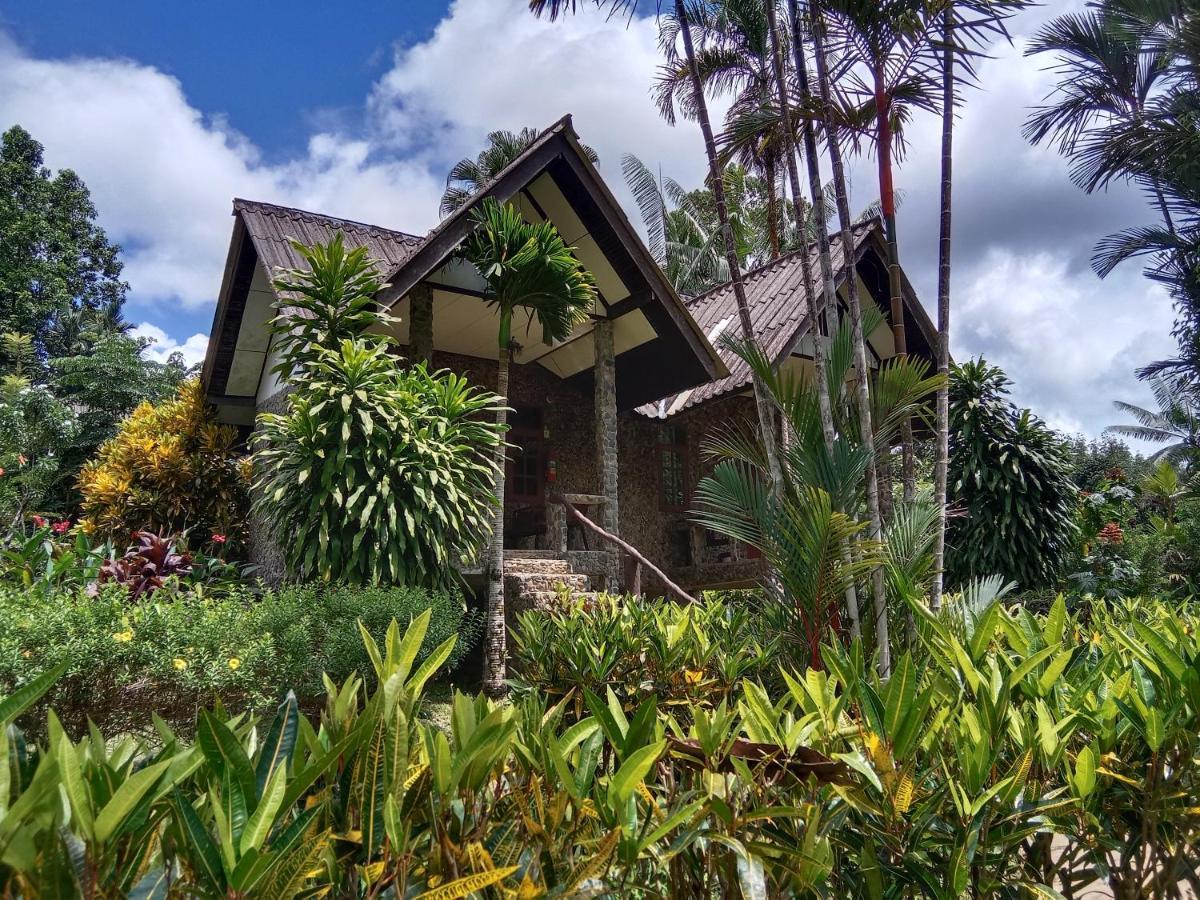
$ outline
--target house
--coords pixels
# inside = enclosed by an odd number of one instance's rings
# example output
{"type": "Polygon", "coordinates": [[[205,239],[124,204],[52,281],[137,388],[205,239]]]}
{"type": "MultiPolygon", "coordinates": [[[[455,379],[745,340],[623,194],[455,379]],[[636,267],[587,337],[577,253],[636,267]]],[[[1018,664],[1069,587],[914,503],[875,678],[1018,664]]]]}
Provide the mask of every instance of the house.
{"type": "MultiPolygon", "coordinates": [[[[750,373],[741,359],[717,347],[721,333],[741,333],[729,284],[692,298],[681,298],[668,282],[577,140],[569,115],[550,127],[468,204],[422,236],[264,203],[235,200],[233,233],[203,372],[203,385],[221,420],[250,429],[257,412],[279,409],[287,387],[274,377],[269,321],[276,298],[270,281],[276,268],[301,265],[288,240],[323,243],[340,231],[348,244],[366,246],[389,282],[377,300],[400,319],[396,336],[408,356],[463,373],[484,387],[495,387],[497,315],[482,302],[480,278],[454,254],[471,227],[469,211],[485,195],[516,204],[530,221],[551,220],[595,279],[599,291],[592,315],[567,340],[547,346],[538,331],[514,327],[520,346],[514,354],[509,393],[510,452],[505,496],[506,542],[513,548],[506,569],[510,590],[532,603],[560,582],[578,588],[619,587],[622,562],[585,529],[569,528],[563,507],[547,503],[549,493],[563,494],[609,532],[619,534],[686,589],[751,585],[761,569],[751,552],[690,523],[688,500],[705,467],[701,444],[714,430],[755,422],[750,373]]],[[[780,367],[811,371],[811,308],[798,252],[746,273],[745,286],[756,337],[780,367]]],[[[859,280],[860,294],[888,312],[886,253],[879,222],[856,225],[850,250],[835,239],[832,258],[840,291],[851,271],[859,280]]],[[[905,279],[905,318],[910,353],[932,358],[936,332],[905,279]]],[[[893,355],[891,331],[885,323],[868,336],[873,365],[893,355]]],[[[278,556],[261,543],[252,551],[266,572],[274,572],[278,556]]],[[[481,572],[467,564],[468,579],[481,572]]]]}

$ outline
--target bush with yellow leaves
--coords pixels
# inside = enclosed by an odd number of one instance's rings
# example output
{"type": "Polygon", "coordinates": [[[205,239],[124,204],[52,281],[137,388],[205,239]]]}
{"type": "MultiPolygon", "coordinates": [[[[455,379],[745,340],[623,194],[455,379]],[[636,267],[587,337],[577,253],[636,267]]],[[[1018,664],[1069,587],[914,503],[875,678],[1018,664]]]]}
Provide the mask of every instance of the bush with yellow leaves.
{"type": "Polygon", "coordinates": [[[163,534],[186,534],[188,544],[194,548],[217,544],[222,552],[238,548],[244,543],[247,507],[248,464],[234,452],[236,429],[216,422],[198,381],[192,380],[182,384],[175,398],[153,405],[144,401],[121,425],[115,437],[101,446],[95,459],[84,465],[77,482],[82,496],[83,526],[86,531],[122,542],[133,532],[147,530],[163,534]]]}

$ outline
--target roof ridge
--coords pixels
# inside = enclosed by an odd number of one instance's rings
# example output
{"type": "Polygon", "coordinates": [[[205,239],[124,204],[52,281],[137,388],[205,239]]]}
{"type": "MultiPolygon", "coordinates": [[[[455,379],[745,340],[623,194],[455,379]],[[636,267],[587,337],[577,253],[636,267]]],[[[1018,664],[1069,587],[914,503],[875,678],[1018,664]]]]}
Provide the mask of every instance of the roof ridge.
{"type": "Polygon", "coordinates": [[[286,214],[337,223],[344,226],[364,229],[396,235],[406,240],[415,241],[423,241],[423,236],[387,227],[289,206],[268,202],[235,197],[233,203],[235,212],[251,208],[262,214],[286,214]]]}

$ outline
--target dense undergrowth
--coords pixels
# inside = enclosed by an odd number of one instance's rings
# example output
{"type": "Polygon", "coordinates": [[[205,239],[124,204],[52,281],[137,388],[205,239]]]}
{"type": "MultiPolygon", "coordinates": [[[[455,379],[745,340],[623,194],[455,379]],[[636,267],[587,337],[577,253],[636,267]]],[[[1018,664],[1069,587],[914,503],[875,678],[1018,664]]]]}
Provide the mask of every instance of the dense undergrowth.
{"type": "MultiPolygon", "coordinates": [[[[654,676],[654,691],[625,688],[626,676],[583,677],[555,704],[536,691],[511,705],[455,694],[447,733],[418,719],[423,686],[453,651],[454,637],[431,649],[427,615],[365,647],[379,686],[371,692],[358,677],[332,682],[318,722],[310,723],[288,696],[271,722],[215,709],[201,713],[194,744],[156,720],[154,738],[104,736],[95,729],[73,742],[51,715],[46,743],[36,747],[5,731],[7,787],[0,810],[0,875],[10,893],[160,896],[540,896],[544,895],[822,897],[1078,896],[1085,883],[1108,879],[1118,896],[1178,897],[1176,884],[1196,882],[1200,665],[1196,610],[1149,601],[1090,607],[1087,627],[1059,601],[1046,615],[957,603],[940,619],[919,615],[919,648],[899,658],[892,679],[882,684],[857,645],[824,647],[824,670],[779,673],[781,691],[768,690],[753,677],[697,696],[693,684],[654,676]]],[[[724,607],[644,610],[627,600],[623,613],[608,605],[581,606],[547,621],[585,641],[600,640],[617,615],[637,618],[685,668],[718,679],[716,660],[695,657],[736,612],[724,607]]],[[[30,684],[0,706],[6,723],[45,685],[30,684]]]]}

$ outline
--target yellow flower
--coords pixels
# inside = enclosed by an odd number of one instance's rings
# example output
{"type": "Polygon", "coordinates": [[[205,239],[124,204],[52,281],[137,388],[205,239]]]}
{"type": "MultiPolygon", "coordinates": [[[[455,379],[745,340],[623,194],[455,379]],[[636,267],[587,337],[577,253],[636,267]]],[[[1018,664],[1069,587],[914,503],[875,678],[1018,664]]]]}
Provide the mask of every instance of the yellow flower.
{"type": "Polygon", "coordinates": [[[112,635],[113,639],[118,642],[125,643],[131,641],[133,637],[133,631],[128,629],[123,631],[117,632],[112,635]]]}
{"type": "Polygon", "coordinates": [[[704,672],[701,670],[686,669],[684,673],[686,683],[690,685],[695,685],[700,683],[704,677],[704,672]]]}
{"type": "Polygon", "coordinates": [[[228,661],[228,665],[231,671],[235,671],[239,668],[241,664],[241,660],[237,657],[231,657],[228,661]]]}
{"type": "Polygon", "coordinates": [[[176,669],[181,671],[187,668],[187,662],[184,658],[176,657],[173,661],[174,666],[176,669]]]}

